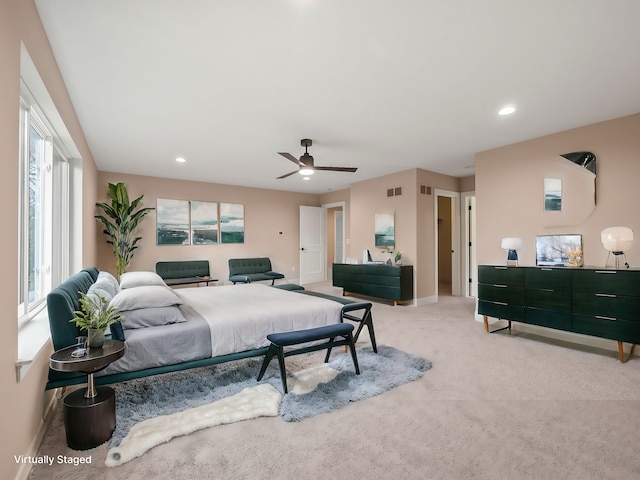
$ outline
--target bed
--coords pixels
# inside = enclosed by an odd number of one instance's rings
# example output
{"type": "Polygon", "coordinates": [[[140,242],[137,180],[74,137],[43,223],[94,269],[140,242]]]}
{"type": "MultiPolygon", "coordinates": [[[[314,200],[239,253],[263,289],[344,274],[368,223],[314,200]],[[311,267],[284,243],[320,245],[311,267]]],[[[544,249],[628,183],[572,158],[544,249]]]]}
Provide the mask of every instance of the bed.
{"type": "MultiPolygon", "coordinates": [[[[122,276],[119,283],[109,273],[87,268],[75,274],[48,295],[47,301],[52,340],[55,351],[77,343],[77,337],[82,334],[71,320],[74,311],[79,310],[79,292],[105,296],[124,318],[121,323],[112,326],[110,336],[125,341],[127,349],[125,355],[94,376],[97,385],[124,381],[135,378],[216,364],[248,357],[264,355],[268,348],[267,334],[277,332],[311,328],[343,321],[345,301],[336,297],[305,295],[256,283],[220,286],[171,289],[153,272],[131,272],[122,276]]],[[[84,383],[87,375],[50,370],[46,389],[84,383]]],[[[350,301],[349,311],[355,307],[350,301]]]]}

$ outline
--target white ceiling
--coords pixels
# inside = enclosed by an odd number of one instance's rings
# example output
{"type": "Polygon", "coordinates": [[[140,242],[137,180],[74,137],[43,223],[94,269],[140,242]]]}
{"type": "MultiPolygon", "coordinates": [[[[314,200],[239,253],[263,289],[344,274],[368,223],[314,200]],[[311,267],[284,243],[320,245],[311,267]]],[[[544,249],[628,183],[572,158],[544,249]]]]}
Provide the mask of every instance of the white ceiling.
{"type": "Polygon", "coordinates": [[[414,167],[455,176],[473,176],[474,153],[480,151],[600,121],[640,112],[640,0],[281,0],[36,0],[37,8],[99,170],[314,193],[346,188],[352,183],[414,167]],[[316,172],[307,183],[297,174],[279,181],[275,178],[297,168],[276,152],[302,155],[301,138],[310,138],[316,165],[358,167],[357,173],[316,172]],[[510,117],[498,117],[497,110],[505,104],[517,104],[518,110],[510,117]],[[186,164],[176,164],[175,156],[185,156],[186,164]]]}

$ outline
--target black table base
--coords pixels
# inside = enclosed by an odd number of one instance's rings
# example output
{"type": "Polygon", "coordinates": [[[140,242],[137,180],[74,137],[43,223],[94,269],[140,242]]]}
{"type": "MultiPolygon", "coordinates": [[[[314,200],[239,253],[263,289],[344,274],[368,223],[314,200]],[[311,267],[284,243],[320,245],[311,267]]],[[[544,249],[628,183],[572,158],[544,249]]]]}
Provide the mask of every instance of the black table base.
{"type": "Polygon", "coordinates": [[[110,439],[116,425],[115,400],[115,392],[111,387],[96,387],[97,395],[92,398],[85,398],[86,389],[82,388],[71,393],[64,398],[64,421],[67,441],[67,445],[74,450],[85,450],[97,447],[110,439]]]}

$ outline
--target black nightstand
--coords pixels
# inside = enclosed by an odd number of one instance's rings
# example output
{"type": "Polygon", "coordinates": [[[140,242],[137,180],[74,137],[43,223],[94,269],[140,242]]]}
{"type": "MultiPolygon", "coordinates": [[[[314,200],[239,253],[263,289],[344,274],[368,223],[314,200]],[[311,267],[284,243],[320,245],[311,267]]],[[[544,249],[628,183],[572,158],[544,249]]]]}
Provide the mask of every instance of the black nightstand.
{"type": "Polygon", "coordinates": [[[88,373],[87,388],[75,390],[64,398],[64,419],[67,443],[70,448],[77,450],[85,450],[93,448],[105,442],[111,437],[116,425],[115,404],[115,393],[113,389],[105,386],[95,387],[93,375],[124,355],[126,348],[125,343],[117,340],[106,340],[102,348],[88,348],[85,356],[77,358],[72,357],[72,352],[78,349],[78,345],[71,346],[55,352],[50,356],[50,367],[55,370],[65,372],[81,372],[88,373]]]}

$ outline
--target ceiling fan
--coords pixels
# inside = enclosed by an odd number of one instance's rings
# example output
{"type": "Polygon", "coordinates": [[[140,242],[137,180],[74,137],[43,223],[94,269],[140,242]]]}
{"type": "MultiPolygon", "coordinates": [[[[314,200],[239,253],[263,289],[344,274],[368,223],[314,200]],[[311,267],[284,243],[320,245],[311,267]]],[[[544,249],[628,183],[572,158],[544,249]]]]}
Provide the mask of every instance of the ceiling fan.
{"type": "Polygon", "coordinates": [[[301,145],[305,147],[305,153],[298,159],[297,159],[289,153],[283,152],[277,152],[281,155],[296,164],[299,168],[296,170],[276,178],[278,179],[282,179],[294,174],[299,173],[304,176],[312,175],[316,170],[321,171],[353,172],[355,172],[358,168],[350,167],[338,167],[314,166],[314,158],[308,153],[307,148],[312,145],[312,140],[308,139],[301,139],[301,145]]]}

